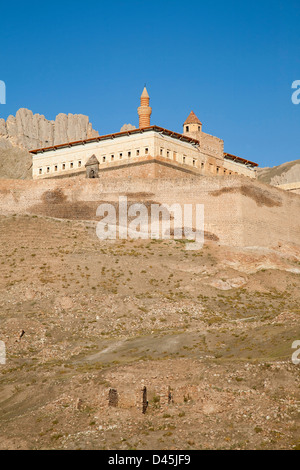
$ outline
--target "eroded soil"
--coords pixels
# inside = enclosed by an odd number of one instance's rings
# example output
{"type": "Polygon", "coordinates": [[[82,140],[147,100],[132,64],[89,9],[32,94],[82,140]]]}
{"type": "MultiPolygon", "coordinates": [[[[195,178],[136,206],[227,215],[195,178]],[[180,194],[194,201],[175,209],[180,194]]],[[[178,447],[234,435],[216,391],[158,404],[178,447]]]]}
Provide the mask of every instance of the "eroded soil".
{"type": "Polygon", "coordinates": [[[292,343],[300,338],[300,249],[295,246],[279,245],[270,249],[245,249],[222,247],[210,240],[200,252],[187,250],[184,241],[127,241],[105,242],[97,239],[94,222],[59,220],[44,217],[16,216],[0,217],[0,339],[6,343],[7,365],[0,365],[0,449],[299,449],[300,366],[292,363],[292,343]],[[117,408],[108,406],[109,388],[117,389],[119,401],[117,408]],[[142,414],[142,389],[146,385],[148,394],[148,410],[142,414]]]}

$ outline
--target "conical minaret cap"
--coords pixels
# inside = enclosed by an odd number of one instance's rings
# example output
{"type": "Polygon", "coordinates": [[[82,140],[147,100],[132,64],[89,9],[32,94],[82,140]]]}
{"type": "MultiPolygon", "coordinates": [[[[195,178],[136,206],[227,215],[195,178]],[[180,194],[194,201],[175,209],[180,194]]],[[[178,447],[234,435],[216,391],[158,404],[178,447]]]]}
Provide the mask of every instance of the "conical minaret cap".
{"type": "Polygon", "coordinates": [[[141,97],[142,98],[149,98],[149,95],[147,91],[146,87],[144,87],[141,97]]]}

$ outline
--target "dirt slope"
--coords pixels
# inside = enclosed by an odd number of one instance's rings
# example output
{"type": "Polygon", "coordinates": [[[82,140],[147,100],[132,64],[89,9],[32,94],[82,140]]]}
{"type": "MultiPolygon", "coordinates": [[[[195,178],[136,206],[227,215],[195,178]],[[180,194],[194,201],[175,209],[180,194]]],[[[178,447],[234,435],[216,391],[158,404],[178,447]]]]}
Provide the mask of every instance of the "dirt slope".
{"type": "Polygon", "coordinates": [[[0,216],[0,339],[7,344],[7,364],[0,366],[0,448],[35,449],[290,449],[299,447],[299,367],[291,362],[292,342],[300,338],[300,247],[286,244],[276,248],[229,248],[210,241],[200,252],[186,251],[184,242],[166,241],[146,241],[102,242],[96,237],[93,222],[59,220],[33,215],[0,216]],[[119,405],[115,408],[108,406],[109,388],[117,389],[119,405]],[[142,414],[142,388],[147,386],[149,407],[142,414]]]}

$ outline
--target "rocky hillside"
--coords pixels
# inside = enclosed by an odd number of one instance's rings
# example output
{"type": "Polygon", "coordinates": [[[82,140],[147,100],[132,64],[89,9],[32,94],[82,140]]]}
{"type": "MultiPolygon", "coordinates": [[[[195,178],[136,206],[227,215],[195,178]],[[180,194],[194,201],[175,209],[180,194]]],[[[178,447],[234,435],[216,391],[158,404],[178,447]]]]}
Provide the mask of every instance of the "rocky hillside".
{"type": "Polygon", "coordinates": [[[300,250],[294,245],[285,244],[274,249],[235,249],[208,242],[201,251],[186,251],[181,240],[134,240],[100,241],[91,222],[15,214],[0,217],[0,339],[6,343],[7,363],[0,366],[0,449],[86,449],[140,450],[255,449],[300,449],[299,422],[300,384],[299,366],[292,363],[292,343],[300,337],[299,307],[300,303],[300,250]],[[146,386],[148,406],[143,414],[142,390],[146,386]],[[114,407],[109,399],[111,388],[116,391],[114,407]]]}
{"type": "Polygon", "coordinates": [[[5,343],[6,363],[0,365],[0,449],[86,449],[137,450],[258,449],[263,450],[300,449],[299,423],[300,383],[299,364],[294,363],[295,343],[300,337],[300,219],[300,196],[258,182],[238,177],[218,178],[212,176],[204,178],[110,180],[79,178],[0,181],[0,340],[5,343]],[[110,203],[118,210],[119,194],[127,195],[128,207],[137,202],[144,203],[150,213],[151,204],[200,203],[205,207],[205,245],[195,251],[190,241],[182,239],[99,240],[96,231],[99,203],[110,203]]]}
{"type": "Polygon", "coordinates": [[[270,168],[262,168],[258,170],[258,179],[264,182],[275,186],[278,185],[290,183],[300,182],[300,160],[296,160],[294,161],[285,163],[281,165],[270,168]]]}
{"type": "Polygon", "coordinates": [[[31,177],[31,157],[28,150],[89,138],[99,135],[98,132],[93,129],[88,117],[80,114],[62,114],[57,115],[55,120],[48,120],[42,115],[34,114],[28,109],[22,108],[17,111],[16,116],[9,116],[6,121],[0,118],[0,178],[17,178],[26,179],[31,177]]]}

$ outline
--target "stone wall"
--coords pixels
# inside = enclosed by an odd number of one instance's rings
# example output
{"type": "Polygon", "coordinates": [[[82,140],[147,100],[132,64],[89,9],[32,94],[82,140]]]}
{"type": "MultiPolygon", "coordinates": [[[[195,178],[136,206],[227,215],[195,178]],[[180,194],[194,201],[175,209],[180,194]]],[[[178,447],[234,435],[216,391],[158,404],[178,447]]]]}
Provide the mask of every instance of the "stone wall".
{"type": "Polygon", "coordinates": [[[137,159],[133,159],[133,161],[122,164],[118,163],[100,167],[99,176],[101,179],[112,178],[139,178],[143,179],[150,178],[172,178],[185,177],[189,175],[193,176],[202,174],[197,168],[192,168],[187,165],[179,164],[173,161],[169,161],[163,158],[157,157],[154,160],[151,156],[147,158],[137,159]]]}
{"type": "Polygon", "coordinates": [[[300,180],[299,182],[293,183],[282,184],[277,186],[278,187],[281,189],[297,194],[300,194],[300,180]]]}
{"type": "Polygon", "coordinates": [[[243,164],[236,162],[233,161],[225,158],[224,161],[224,169],[226,169],[228,175],[228,172],[237,173],[241,175],[247,176],[251,178],[256,178],[257,171],[256,167],[252,169],[243,164]]]}
{"type": "Polygon", "coordinates": [[[202,132],[201,131],[201,136],[200,145],[201,151],[202,151],[210,156],[215,156],[215,157],[223,159],[224,149],[224,141],[216,137],[206,133],[202,132]]]}
{"type": "Polygon", "coordinates": [[[84,143],[61,146],[57,148],[33,153],[33,166],[32,173],[34,179],[41,179],[58,176],[76,171],[80,173],[81,169],[93,153],[97,158],[100,165],[100,171],[111,177],[117,177],[116,167],[123,169],[119,176],[129,176],[124,167],[133,168],[133,163],[141,162],[140,173],[133,171],[130,175],[144,178],[157,176],[174,177],[180,176],[175,172],[175,168],[182,172],[196,173],[209,175],[242,173],[246,176],[255,177],[255,173],[245,166],[235,165],[232,170],[223,168],[224,158],[218,158],[206,155],[192,142],[186,142],[178,138],[170,136],[165,133],[152,130],[147,131],[107,136],[84,143]],[[145,169],[142,164],[144,160],[151,158],[165,162],[165,168],[156,167],[157,172],[147,174],[151,166],[145,169]],[[174,165],[172,171],[170,163],[174,165]],[[109,169],[113,171],[108,175],[109,169]]]}
{"type": "Polygon", "coordinates": [[[194,177],[190,176],[176,179],[102,178],[88,180],[84,178],[48,179],[33,181],[24,181],[4,180],[0,181],[0,214],[33,214],[81,220],[97,220],[96,211],[99,204],[106,201],[116,204],[120,195],[126,195],[129,203],[135,202],[156,203],[204,204],[205,214],[205,231],[217,239],[221,245],[242,246],[274,246],[281,242],[288,242],[300,244],[300,221],[297,216],[300,212],[300,196],[242,177],[235,176],[227,177],[194,177]]]}
{"type": "Polygon", "coordinates": [[[163,153],[163,157],[170,161],[174,161],[174,153],[179,164],[184,162],[190,166],[193,166],[193,160],[200,165],[200,155],[198,149],[188,142],[183,142],[165,135],[161,136],[158,132],[148,131],[149,132],[118,135],[110,138],[92,141],[83,144],[72,146],[66,146],[44,152],[39,152],[33,155],[33,178],[44,178],[50,176],[55,176],[82,168],[93,153],[97,158],[101,167],[105,168],[128,163],[135,159],[160,156],[161,150],[163,153]]]}

